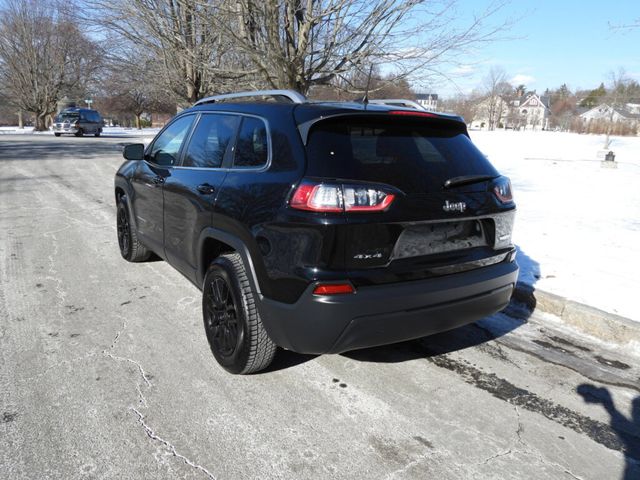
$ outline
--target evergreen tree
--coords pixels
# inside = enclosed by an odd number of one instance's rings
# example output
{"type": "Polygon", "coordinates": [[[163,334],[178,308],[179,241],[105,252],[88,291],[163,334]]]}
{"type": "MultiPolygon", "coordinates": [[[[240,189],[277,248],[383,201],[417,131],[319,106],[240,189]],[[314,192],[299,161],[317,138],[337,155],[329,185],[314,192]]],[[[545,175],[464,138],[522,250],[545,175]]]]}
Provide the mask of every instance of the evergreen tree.
{"type": "Polygon", "coordinates": [[[592,108],[603,102],[602,101],[605,96],[606,96],[607,92],[603,82],[599,87],[595,89],[590,91],[586,98],[584,98],[580,104],[581,108],[582,107],[592,108]]]}

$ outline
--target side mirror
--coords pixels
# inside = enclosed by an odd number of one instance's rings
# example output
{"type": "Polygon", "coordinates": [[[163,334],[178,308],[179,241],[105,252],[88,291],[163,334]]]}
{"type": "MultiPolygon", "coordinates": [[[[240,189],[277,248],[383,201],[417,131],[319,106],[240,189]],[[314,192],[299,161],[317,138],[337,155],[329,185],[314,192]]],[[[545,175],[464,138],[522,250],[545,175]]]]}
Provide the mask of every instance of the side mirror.
{"type": "Polygon", "coordinates": [[[129,144],[124,147],[123,153],[123,157],[128,160],[143,160],[144,156],[144,144],[129,144]]]}

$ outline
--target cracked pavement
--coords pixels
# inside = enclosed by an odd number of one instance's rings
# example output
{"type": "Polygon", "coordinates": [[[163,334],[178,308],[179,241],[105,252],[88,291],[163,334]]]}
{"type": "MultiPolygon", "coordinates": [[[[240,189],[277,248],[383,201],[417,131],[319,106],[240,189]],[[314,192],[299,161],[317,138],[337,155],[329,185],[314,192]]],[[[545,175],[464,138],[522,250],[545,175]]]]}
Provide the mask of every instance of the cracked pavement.
{"type": "Polygon", "coordinates": [[[210,353],[201,323],[200,292],[163,261],[130,265],[120,258],[116,241],[113,175],[120,164],[122,144],[139,140],[122,138],[63,138],[5,135],[0,140],[0,478],[23,479],[228,479],[381,478],[396,479],[523,478],[640,479],[640,365],[638,348],[619,348],[584,337],[552,317],[513,310],[456,330],[417,341],[337,355],[307,356],[280,351],[270,371],[246,377],[231,376],[218,367],[210,353]]]}

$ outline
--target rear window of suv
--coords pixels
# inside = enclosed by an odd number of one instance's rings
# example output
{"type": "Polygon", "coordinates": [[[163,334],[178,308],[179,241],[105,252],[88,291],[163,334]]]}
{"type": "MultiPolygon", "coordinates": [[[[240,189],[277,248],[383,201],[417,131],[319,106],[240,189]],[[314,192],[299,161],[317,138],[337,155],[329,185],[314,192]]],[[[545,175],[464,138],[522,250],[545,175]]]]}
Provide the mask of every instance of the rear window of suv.
{"type": "Polygon", "coordinates": [[[441,190],[445,181],[453,177],[465,175],[485,175],[498,176],[497,172],[464,132],[464,127],[434,120],[410,121],[397,119],[389,120],[376,118],[366,119],[346,118],[321,121],[311,131],[307,147],[308,159],[307,172],[308,176],[359,180],[389,184],[409,193],[427,193],[441,190]]]}

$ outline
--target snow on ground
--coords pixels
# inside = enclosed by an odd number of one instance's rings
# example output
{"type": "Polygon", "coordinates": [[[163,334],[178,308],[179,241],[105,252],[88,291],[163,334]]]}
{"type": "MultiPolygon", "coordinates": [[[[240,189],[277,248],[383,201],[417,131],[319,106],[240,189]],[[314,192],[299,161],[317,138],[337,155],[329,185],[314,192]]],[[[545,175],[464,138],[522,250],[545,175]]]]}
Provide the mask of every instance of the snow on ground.
{"type": "Polygon", "coordinates": [[[103,131],[103,135],[108,136],[126,135],[127,136],[142,136],[153,138],[162,128],[144,128],[139,130],[134,128],[116,127],[104,127],[103,131]]]}
{"type": "MultiPolygon", "coordinates": [[[[106,136],[149,137],[151,140],[160,130],[160,128],[146,128],[140,129],[120,127],[104,127],[103,130],[102,135],[106,136]]],[[[0,134],[29,134],[48,135],[52,135],[53,131],[38,132],[34,132],[33,127],[25,127],[21,129],[16,126],[12,127],[0,127],[0,134]]]]}
{"type": "Polygon", "coordinates": [[[557,132],[471,131],[471,138],[501,172],[511,178],[518,209],[513,239],[519,248],[520,280],[539,288],[640,322],[640,282],[638,276],[640,269],[640,137],[613,137],[609,150],[615,152],[617,169],[603,168],[596,154],[604,148],[604,136],[584,135],[557,132]]]}

